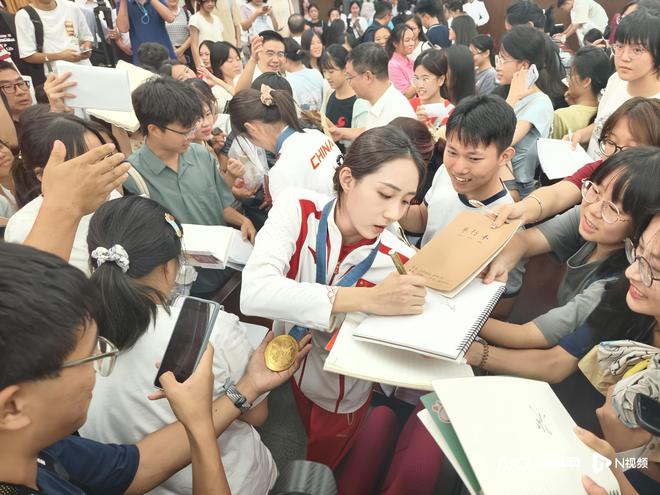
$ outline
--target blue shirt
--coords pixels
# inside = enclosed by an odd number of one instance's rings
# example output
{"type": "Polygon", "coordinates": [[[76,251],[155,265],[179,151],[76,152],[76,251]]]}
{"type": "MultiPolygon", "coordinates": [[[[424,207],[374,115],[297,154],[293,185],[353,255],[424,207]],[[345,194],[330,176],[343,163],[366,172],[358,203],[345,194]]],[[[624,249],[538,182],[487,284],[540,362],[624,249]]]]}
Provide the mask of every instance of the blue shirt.
{"type": "MultiPolygon", "coordinates": [[[[166,30],[164,21],[155,9],[149,0],[145,4],[140,6],[135,0],[127,0],[127,7],[130,26],[129,30],[132,52],[132,63],[139,66],[138,50],[141,44],[147,42],[153,42],[161,44],[167,48],[170,58],[176,58],[171,42],[166,30]]],[[[163,5],[167,5],[165,0],[160,0],[163,5]]],[[[119,9],[119,2],[117,6],[117,12],[119,9]]]]}
{"type": "Polygon", "coordinates": [[[70,436],[43,450],[46,466],[39,462],[37,473],[37,484],[41,493],[59,495],[71,495],[100,494],[104,495],[123,494],[133,481],[139,465],[139,449],[134,445],[105,444],[75,436],[70,436]]]}

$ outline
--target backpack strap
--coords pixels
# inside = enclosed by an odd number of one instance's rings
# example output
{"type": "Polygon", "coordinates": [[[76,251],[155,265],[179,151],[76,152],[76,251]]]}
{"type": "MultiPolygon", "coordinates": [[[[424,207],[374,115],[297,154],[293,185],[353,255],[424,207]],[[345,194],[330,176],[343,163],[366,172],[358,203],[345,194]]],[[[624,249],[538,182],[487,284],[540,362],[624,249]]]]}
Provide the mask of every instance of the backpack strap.
{"type": "Polygon", "coordinates": [[[134,181],[139,192],[139,195],[150,199],[150,195],[148,187],[146,183],[140,174],[132,165],[128,172],[128,174],[134,181]]]}
{"type": "Polygon", "coordinates": [[[44,32],[42,20],[37,12],[31,5],[28,5],[23,8],[28,14],[31,20],[34,27],[35,33],[35,40],[38,53],[39,52],[43,52],[44,36],[44,32]]]}

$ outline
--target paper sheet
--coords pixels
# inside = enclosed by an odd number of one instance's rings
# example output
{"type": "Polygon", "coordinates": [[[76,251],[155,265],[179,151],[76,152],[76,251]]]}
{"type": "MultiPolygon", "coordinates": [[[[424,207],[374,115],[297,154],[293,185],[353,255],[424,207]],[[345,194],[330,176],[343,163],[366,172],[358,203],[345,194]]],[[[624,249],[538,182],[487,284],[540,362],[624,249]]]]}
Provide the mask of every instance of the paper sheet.
{"type": "Polygon", "coordinates": [[[575,150],[572,149],[571,142],[562,140],[540,138],[537,142],[538,157],[542,168],[549,180],[562,179],[573,174],[583,166],[594,161],[581,146],[577,146],[575,150]]]}
{"type": "Polygon", "coordinates": [[[109,68],[75,64],[64,61],[56,61],[54,70],[59,74],[66,72],[72,73],[68,80],[76,83],[76,85],[66,90],[76,97],[66,99],[66,104],[73,108],[97,108],[102,110],[121,111],[125,112],[132,111],[131,92],[128,75],[126,71],[119,68],[109,68]]]}

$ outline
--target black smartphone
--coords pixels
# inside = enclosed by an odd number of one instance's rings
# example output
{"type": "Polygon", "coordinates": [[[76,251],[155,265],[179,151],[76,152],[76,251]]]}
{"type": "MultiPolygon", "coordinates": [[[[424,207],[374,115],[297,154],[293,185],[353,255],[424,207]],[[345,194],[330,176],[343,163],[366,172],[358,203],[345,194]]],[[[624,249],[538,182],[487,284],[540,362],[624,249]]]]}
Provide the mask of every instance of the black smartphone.
{"type": "Polygon", "coordinates": [[[633,407],[638,426],[642,428],[656,436],[660,436],[660,402],[644,394],[638,393],[635,397],[633,407]]]}
{"type": "Polygon", "coordinates": [[[170,370],[179,382],[185,381],[194,371],[208,345],[210,335],[219,311],[221,307],[217,302],[186,296],[178,299],[176,304],[179,308],[173,306],[172,311],[180,310],[171,336],[154,383],[157,388],[162,388],[159,377],[170,370]]]}

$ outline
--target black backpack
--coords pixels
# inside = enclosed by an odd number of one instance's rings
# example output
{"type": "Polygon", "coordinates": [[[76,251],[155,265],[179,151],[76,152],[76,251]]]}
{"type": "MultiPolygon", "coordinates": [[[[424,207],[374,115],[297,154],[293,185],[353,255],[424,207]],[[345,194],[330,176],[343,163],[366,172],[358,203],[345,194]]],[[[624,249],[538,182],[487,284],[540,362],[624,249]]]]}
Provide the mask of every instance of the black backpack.
{"type": "MultiPolygon", "coordinates": [[[[27,12],[34,27],[37,52],[43,52],[44,32],[42,20],[36,11],[32,6],[29,5],[22,8],[27,12]]],[[[24,61],[25,74],[31,77],[35,88],[41,86],[45,83],[46,77],[44,70],[44,64],[39,64],[29,63],[24,61]]]]}

